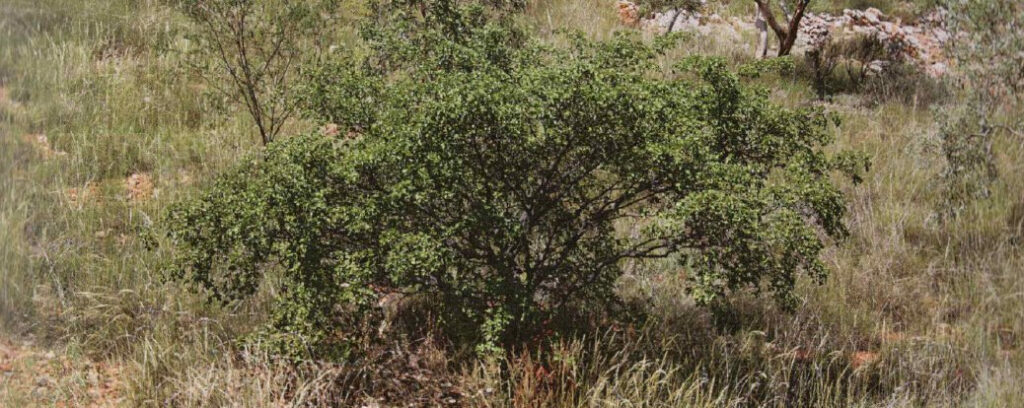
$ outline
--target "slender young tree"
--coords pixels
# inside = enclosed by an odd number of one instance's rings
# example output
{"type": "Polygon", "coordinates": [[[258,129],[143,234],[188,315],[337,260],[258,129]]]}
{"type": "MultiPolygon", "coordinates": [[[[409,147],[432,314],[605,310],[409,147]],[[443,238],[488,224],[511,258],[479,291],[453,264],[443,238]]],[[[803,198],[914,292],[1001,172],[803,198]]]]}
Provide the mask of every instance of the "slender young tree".
{"type": "Polygon", "coordinates": [[[242,102],[257,127],[263,145],[272,142],[281,131],[283,126],[296,112],[296,99],[287,95],[301,65],[317,57],[324,47],[318,41],[325,36],[331,24],[325,24],[320,17],[333,6],[332,0],[321,0],[309,2],[294,2],[278,0],[237,1],[233,0],[192,0],[185,4],[186,10],[196,24],[198,35],[193,38],[197,44],[192,60],[193,66],[212,87],[227,97],[242,102]]]}

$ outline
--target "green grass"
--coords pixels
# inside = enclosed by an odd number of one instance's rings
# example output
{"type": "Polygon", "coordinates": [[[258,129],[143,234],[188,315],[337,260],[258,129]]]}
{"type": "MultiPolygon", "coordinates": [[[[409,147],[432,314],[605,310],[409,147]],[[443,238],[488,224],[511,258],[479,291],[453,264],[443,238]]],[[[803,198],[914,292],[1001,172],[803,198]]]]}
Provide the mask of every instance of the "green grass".
{"type": "MultiPolygon", "coordinates": [[[[767,301],[741,295],[718,313],[692,305],[677,274],[659,264],[643,265],[620,286],[624,296],[649,301],[653,316],[644,326],[611,328],[580,338],[555,340],[545,351],[526,351],[498,360],[476,360],[453,354],[438,341],[399,337],[372,359],[347,365],[315,361],[293,366],[256,351],[245,351],[233,340],[255,328],[265,314],[258,302],[219,309],[160,277],[159,269],[169,256],[166,246],[149,247],[144,240],[158,229],[162,210],[258,146],[256,135],[245,114],[184,73],[182,55],[189,26],[171,2],[115,0],[9,0],[0,5],[0,78],[9,100],[0,101],[0,333],[7,338],[34,338],[44,347],[78,360],[104,361],[121,366],[124,405],[265,406],[285,401],[296,404],[435,402],[457,397],[464,406],[671,406],[869,406],[1011,406],[1024,399],[1024,271],[1020,231],[1013,228],[1012,208],[1024,202],[1024,148],[1018,140],[1000,139],[996,148],[1000,177],[990,198],[974,204],[958,219],[943,221],[934,216],[941,190],[934,180],[943,166],[934,109],[894,100],[865,103],[871,95],[843,94],[826,106],[844,119],[835,130],[839,146],[867,151],[874,164],[863,185],[843,185],[849,199],[851,236],[825,257],[833,272],[824,285],[802,282],[798,291],[804,302],[792,313],[779,311],[767,301]],[[151,174],[157,192],[151,200],[129,202],[124,180],[133,173],[151,174]],[[53,149],[65,155],[47,154],[25,136],[45,133],[53,149]],[[856,352],[878,353],[876,361],[853,368],[856,352]],[[68,189],[89,190],[96,192],[71,203],[68,189]]],[[[557,28],[578,28],[594,38],[605,38],[620,30],[613,3],[595,0],[560,0],[530,4],[522,18],[546,40],[558,45],[557,28]]],[[[751,32],[739,43],[691,37],[670,58],[705,52],[745,61],[753,44],[751,32]]],[[[814,93],[805,77],[795,74],[761,79],[784,104],[810,104],[814,93]]],[[[73,391],[64,389],[39,397],[26,390],[0,393],[0,405],[48,405],[73,391]]],[[[857,6],[896,7],[896,2],[835,2],[819,4],[824,9],[857,6]]],[[[742,16],[735,0],[725,6],[742,16]]]]}

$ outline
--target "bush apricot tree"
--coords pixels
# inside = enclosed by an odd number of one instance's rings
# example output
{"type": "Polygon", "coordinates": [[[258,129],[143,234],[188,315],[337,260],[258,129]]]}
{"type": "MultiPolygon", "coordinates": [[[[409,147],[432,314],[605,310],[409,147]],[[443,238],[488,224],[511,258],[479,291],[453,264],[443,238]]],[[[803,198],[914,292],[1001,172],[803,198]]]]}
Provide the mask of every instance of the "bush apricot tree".
{"type": "Polygon", "coordinates": [[[674,259],[693,278],[692,295],[702,302],[744,287],[765,287],[782,302],[789,302],[799,273],[821,280],[827,272],[819,257],[828,237],[844,237],[844,199],[829,175],[836,169],[852,171],[864,162],[823,152],[830,141],[827,116],[815,108],[787,109],[771,102],[767,90],[745,86],[721,59],[692,57],[676,65],[676,74],[663,75],[654,62],[660,50],[624,35],[600,44],[577,38],[566,51],[525,42],[510,48],[513,34],[495,24],[466,17],[473,13],[456,7],[425,15],[445,20],[430,31],[414,64],[389,64],[393,70],[380,70],[372,53],[363,60],[337,62],[310,77],[308,104],[313,115],[349,128],[336,136],[313,134],[272,143],[266,151],[216,180],[203,196],[179,204],[169,213],[170,233],[179,254],[173,276],[198,284],[221,300],[246,298],[274,271],[282,286],[272,330],[287,334],[300,349],[342,343],[378,297],[394,292],[431,294],[442,302],[446,321],[463,325],[468,340],[488,350],[513,345],[532,335],[549,317],[573,308],[604,308],[615,303],[613,287],[627,260],[662,258],[674,259]],[[642,222],[641,233],[622,236],[616,226],[642,222]]]}

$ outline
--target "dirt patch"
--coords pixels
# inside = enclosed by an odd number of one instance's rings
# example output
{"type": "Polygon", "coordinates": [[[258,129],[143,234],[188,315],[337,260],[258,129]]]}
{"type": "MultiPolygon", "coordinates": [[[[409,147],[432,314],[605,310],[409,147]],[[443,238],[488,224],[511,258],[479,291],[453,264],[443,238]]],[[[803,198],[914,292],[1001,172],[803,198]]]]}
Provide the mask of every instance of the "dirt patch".
{"type": "Polygon", "coordinates": [[[122,405],[123,372],[118,365],[101,362],[93,362],[83,358],[75,359],[36,347],[32,342],[17,342],[0,337],[0,406],[44,406],[67,407],[113,407],[122,405]]]}
{"type": "Polygon", "coordinates": [[[856,370],[861,367],[867,366],[875,362],[879,359],[879,353],[871,351],[856,351],[850,358],[850,363],[852,368],[856,370]]]}
{"type": "Polygon", "coordinates": [[[69,206],[76,207],[80,207],[86,204],[98,202],[100,200],[101,196],[99,188],[94,182],[87,182],[83,187],[75,187],[69,188],[64,191],[64,196],[69,206]]]}
{"type": "Polygon", "coordinates": [[[320,130],[321,134],[328,137],[332,137],[337,136],[340,132],[340,128],[338,124],[332,123],[328,123],[322,126],[320,130]]]}
{"type": "Polygon", "coordinates": [[[145,201],[153,197],[155,191],[152,176],[148,173],[136,173],[129,176],[125,181],[128,199],[131,202],[137,203],[145,201]]]}

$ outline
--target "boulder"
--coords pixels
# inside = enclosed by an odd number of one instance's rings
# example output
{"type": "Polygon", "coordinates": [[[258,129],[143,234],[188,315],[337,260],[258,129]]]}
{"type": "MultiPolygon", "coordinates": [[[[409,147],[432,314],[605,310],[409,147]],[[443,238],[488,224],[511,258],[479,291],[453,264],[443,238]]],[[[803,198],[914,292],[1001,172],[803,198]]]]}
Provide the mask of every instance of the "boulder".
{"type": "Polygon", "coordinates": [[[628,0],[619,0],[617,3],[618,16],[622,23],[630,26],[636,26],[640,21],[638,6],[634,3],[628,0]]]}

